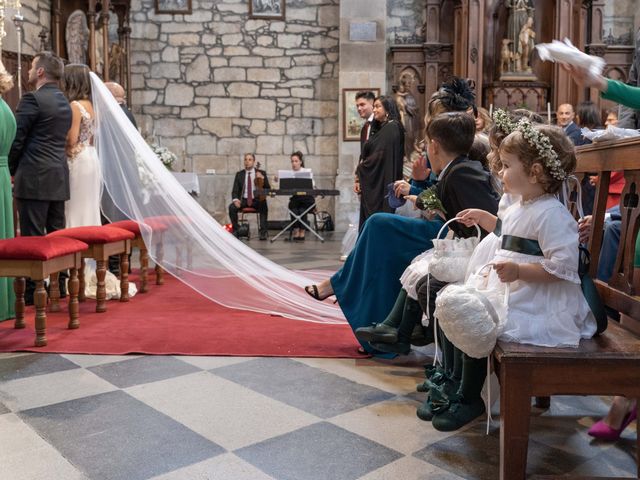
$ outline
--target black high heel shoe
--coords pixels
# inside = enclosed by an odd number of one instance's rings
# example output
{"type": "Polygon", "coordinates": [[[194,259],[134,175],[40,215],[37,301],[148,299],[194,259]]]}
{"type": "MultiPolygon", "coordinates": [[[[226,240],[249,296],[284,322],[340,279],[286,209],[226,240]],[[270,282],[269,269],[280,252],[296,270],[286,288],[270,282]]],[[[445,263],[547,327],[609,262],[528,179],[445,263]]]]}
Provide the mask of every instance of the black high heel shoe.
{"type": "MultiPolygon", "coordinates": [[[[309,285],[304,287],[305,292],[309,295],[315,299],[319,301],[322,301],[331,296],[335,293],[331,293],[327,295],[322,297],[319,295],[319,291],[317,285],[313,284],[314,285],[309,285]]],[[[337,303],[337,297],[336,300],[332,303],[337,303]]]]}

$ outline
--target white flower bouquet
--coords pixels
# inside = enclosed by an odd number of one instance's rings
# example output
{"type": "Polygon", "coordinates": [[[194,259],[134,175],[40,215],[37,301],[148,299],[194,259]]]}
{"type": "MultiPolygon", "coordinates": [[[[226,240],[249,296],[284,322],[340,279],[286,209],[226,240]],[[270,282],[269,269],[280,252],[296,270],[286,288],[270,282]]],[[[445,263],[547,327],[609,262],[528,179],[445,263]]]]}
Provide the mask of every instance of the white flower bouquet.
{"type": "Polygon", "coordinates": [[[172,170],[173,163],[177,160],[177,156],[167,148],[155,143],[150,144],[150,146],[153,151],[167,169],[172,170]]]}

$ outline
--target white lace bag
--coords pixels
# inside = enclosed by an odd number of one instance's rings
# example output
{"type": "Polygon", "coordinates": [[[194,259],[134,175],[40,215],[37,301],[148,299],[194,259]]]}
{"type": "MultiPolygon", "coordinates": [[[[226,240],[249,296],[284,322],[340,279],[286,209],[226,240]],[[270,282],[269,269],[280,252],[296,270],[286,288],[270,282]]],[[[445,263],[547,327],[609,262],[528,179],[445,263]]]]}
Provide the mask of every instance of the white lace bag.
{"type": "Polygon", "coordinates": [[[492,351],[504,327],[508,308],[509,284],[504,284],[504,289],[493,288],[487,289],[487,282],[490,271],[485,271],[493,264],[487,264],[470,276],[466,284],[456,284],[448,285],[439,292],[436,299],[435,317],[446,336],[454,345],[471,357],[476,358],[487,357],[492,351]]]}
{"type": "Polygon", "coordinates": [[[448,224],[459,219],[459,217],[455,217],[444,224],[433,241],[433,255],[429,265],[429,273],[435,278],[446,283],[460,282],[464,280],[468,263],[475,248],[478,244],[481,238],[481,233],[480,228],[476,224],[477,233],[477,237],[466,238],[440,239],[442,233],[448,224]]]}

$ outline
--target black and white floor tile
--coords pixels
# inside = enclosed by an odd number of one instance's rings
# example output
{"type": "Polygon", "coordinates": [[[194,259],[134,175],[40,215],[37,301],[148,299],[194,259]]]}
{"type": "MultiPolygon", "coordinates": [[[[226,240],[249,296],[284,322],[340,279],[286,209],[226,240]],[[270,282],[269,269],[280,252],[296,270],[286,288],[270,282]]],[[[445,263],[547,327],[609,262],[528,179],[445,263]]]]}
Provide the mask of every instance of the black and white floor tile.
{"type": "MultiPolygon", "coordinates": [[[[0,480],[208,480],[358,480],[497,479],[499,428],[495,420],[487,437],[483,418],[459,432],[440,433],[414,415],[424,395],[414,393],[427,357],[417,354],[393,361],[318,359],[217,357],[64,355],[58,354],[0,354],[0,480]]],[[[554,397],[549,412],[533,412],[528,472],[546,475],[568,473],[595,476],[635,476],[635,431],[630,427],[614,445],[594,442],[585,434],[588,427],[608,410],[606,397],[554,397]]],[[[292,268],[339,268],[339,238],[328,238],[324,244],[314,240],[296,244],[288,242],[249,242],[271,258],[292,268]]]]}

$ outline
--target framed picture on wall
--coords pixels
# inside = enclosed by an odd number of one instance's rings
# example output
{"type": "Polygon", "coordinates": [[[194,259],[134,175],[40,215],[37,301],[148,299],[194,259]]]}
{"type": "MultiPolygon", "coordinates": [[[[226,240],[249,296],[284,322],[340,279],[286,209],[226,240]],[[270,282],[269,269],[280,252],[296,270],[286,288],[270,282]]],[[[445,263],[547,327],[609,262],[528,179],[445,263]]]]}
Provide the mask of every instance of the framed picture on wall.
{"type": "Polygon", "coordinates": [[[364,121],[358,114],[356,106],[356,94],[361,91],[372,91],[376,97],[380,95],[380,89],[363,87],[364,88],[346,88],[342,89],[343,101],[343,141],[360,141],[360,131],[364,121]]]}
{"type": "Polygon", "coordinates": [[[155,0],[155,8],[156,14],[192,14],[192,0],[155,0]]]}
{"type": "Polygon", "coordinates": [[[249,18],[258,19],[264,19],[285,20],[285,14],[286,0],[249,0],[249,18]]]}

